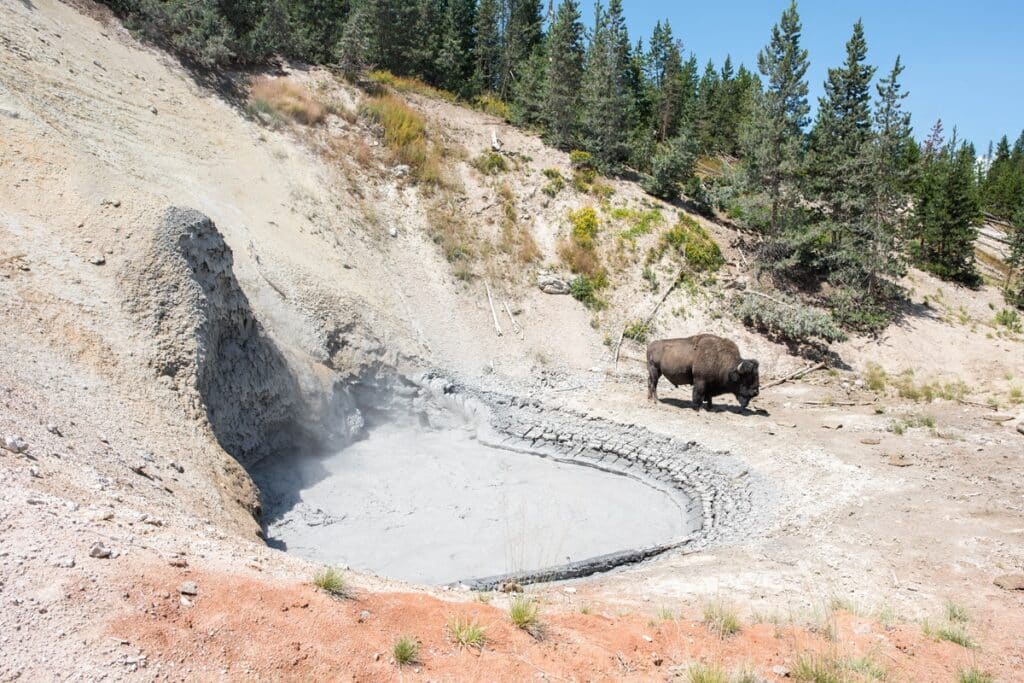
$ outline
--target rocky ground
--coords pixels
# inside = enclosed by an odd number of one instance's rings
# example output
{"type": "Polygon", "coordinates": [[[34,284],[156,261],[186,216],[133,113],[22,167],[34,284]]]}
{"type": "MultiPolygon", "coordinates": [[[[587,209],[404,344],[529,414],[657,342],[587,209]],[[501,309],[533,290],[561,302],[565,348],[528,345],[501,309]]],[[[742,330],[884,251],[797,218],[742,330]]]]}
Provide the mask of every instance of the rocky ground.
{"type": "MultiPolygon", "coordinates": [[[[878,339],[855,338],[834,348],[845,366],[763,389],[754,413],[689,411],[686,391],[663,388],[660,405],[646,403],[640,346],[627,340],[617,366],[604,340],[657,303],[633,265],[625,265],[607,311],[595,317],[570,297],[544,294],[534,286],[535,268],[516,268],[499,257],[476,264],[476,280],[459,280],[432,240],[427,217],[437,198],[390,172],[370,127],[334,115],[318,130],[262,125],[235,100],[212,93],[165,54],[139,44],[98,6],[37,0],[0,4],[0,481],[0,680],[201,679],[646,680],[680,678],[695,661],[778,681],[794,675],[801,652],[845,661],[866,656],[893,680],[954,680],[957,669],[976,666],[1003,681],[1020,681],[1024,663],[1024,592],[1012,577],[1024,573],[1024,435],[1020,433],[1024,342],[992,321],[1002,301],[994,288],[966,292],[912,272],[908,314],[878,339]],[[350,598],[334,599],[310,585],[316,565],[266,547],[258,537],[258,494],[243,466],[295,446],[288,429],[342,439],[359,429],[358,386],[402,392],[398,379],[433,368],[474,390],[510,395],[699,445],[769,484],[749,517],[758,523],[692,554],[670,554],[629,569],[562,584],[531,586],[547,630],[541,641],[509,625],[506,597],[414,586],[349,572],[350,598]],[[448,620],[470,614],[489,627],[482,652],[451,643],[448,620]],[[949,601],[963,607],[972,648],[937,638],[949,601]],[[391,643],[403,632],[421,639],[421,663],[401,670],[390,661],[391,643]],[[738,614],[740,633],[722,639],[700,621],[709,604],[738,614]],[[368,167],[323,153],[326,139],[371,150],[368,167]],[[168,218],[168,206],[193,207],[217,227],[168,218]],[[496,335],[486,289],[509,308],[496,335]]],[[[462,186],[458,213],[495,234],[501,221],[494,182],[467,164],[496,134],[521,163],[505,180],[547,266],[554,268],[566,210],[594,201],[571,191],[549,201],[538,191],[544,167],[569,168],[566,157],[491,117],[417,94],[408,97],[436,128],[466,150],[451,162],[462,186]]],[[[709,331],[727,334],[760,360],[764,386],[806,363],[717,313],[721,288],[670,295],[655,323],[660,337],[709,331]]],[[[322,73],[295,68],[290,78],[348,102],[359,95],[322,73]]],[[[743,269],[730,228],[707,224],[731,263],[724,280],[743,282],[743,269]]],[[[615,202],[641,207],[642,194],[627,182],[615,182],[615,202]]]]}

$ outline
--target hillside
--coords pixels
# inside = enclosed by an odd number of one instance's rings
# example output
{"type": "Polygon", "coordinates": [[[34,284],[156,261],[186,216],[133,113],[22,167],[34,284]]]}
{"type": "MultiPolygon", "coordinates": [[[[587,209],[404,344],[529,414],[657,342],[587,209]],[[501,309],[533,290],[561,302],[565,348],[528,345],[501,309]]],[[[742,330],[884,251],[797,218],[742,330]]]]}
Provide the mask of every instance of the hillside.
{"type": "MultiPolygon", "coordinates": [[[[0,289],[0,530],[0,680],[147,679],[683,680],[696,662],[771,680],[797,676],[800,657],[815,653],[849,677],[868,676],[848,663],[863,658],[895,680],[953,680],[961,668],[975,667],[1012,682],[1024,665],[1024,592],[1005,577],[1024,573],[1023,433],[1024,337],[995,319],[1005,303],[996,287],[965,290],[914,270],[905,279],[912,303],[884,333],[832,345],[832,366],[772,386],[810,362],[740,324],[729,313],[729,299],[753,281],[741,231],[649,197],[628,180],[575,179],[572,159],[528,133],[405,81],[360,90],[324,69],[292,64],[274,73],[229,75],[236,93],[212,89],[167,54],[138,42],[100,5],[34,0],[0,5],[0,289]],[[356,570],[343,571],[353,598],[339,601],[310,585],[320,564],[266,545],[258,514],[266,497],[250,476],[259,461],[342,447],[358,436],[367,420],[407,403],[431,420],[452,402],[479,423],[487,405],[495,418],[565,424],[565,440],[599,431],[610,453],[649,474],[656,465],[633,458],[636,442],[670,444],[667,468],[694,462],[705,536],[643,562],[585,578],[525,586],[540,607],[547,634],[539,640],[507,622],[508,594],[404,583],[356,570]],[[662,403],[645,402],[644,344],[619,335],[652,313],[681,268],[689,277],[659,305],[649,334],[660,338],[714,331],[760,360],[762,390],[749,413],[728,395],[712,413],[689,410],[689,389],[662,384],[662,403]],[[376,96],[407,107],[424,122],[425,157],[405,162],[372,112],[376,96]],[[545,293],[537,283],[576,279],[566,261],[580,249],[599,260],[608,281],[589,308],[572,296],[545,293]],[[664,244],[678,226],[713,240],[725,261],[715,273],[701,270],[664,244]],[[453,645],[447,626],[456,613],[488,624],[488,642],[481,652],[453,645]],[[400,670],[391,660],[392,641],[403,633],[420,638],[420,664],[400,670]],[[572,213],[592,208],[599,224],[592,248],[574,242],[572,213]],[[742,622],[736,635],[717,633],[701,621],[716,606],[742,622]],[[973,648],[934,635],[944,625],[967,632],[973,648]],[[967,611],[969,622],[948,618],[949,602],[967,611]],[[286,109],[280,93],[299,93],[301,107],[286,109]],[[250,86],[269,83],[262,105],[250,86]]],[[[535,439],[554,450],[560,435],[535,439]]]]}

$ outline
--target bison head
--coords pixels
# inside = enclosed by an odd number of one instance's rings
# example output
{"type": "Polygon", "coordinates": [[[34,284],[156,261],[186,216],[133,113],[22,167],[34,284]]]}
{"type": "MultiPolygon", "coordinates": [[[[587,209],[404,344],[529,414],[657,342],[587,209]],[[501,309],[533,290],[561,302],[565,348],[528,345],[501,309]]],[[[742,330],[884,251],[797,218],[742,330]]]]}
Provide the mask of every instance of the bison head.
{"type": "Polygon", "coordinates": [[[736,368],[730,372],[729,377],[735,397],[742,408],[746,408],[752,398],[756,397],[759,393],[759,365],[757,360],[749,359],[742,359],[736,368]]]}

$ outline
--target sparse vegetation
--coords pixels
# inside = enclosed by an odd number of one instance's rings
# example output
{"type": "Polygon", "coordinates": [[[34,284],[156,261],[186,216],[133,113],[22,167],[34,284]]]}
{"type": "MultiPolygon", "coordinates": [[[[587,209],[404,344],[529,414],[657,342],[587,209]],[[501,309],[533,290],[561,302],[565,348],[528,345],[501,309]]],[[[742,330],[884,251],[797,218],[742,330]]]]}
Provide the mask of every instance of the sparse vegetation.
{"type": "Polygon", "coordinates": [[[946,607],[946,619],[952,623],[966,623],[970,621],[970,615],[967,609],[963,606],[954,602],[947,602],[946,607]]]}
{"type": "Polygon", "coordinates": [[[956,679],[957,683],[995,683],[995,679],[989,674],[975,667],[958,670],[956,679]]]}
{"type": "Polygon", "coordinates": [[[666,606],[658,607],[657,616],[659,620],[666,621],[670,621],[675,619],[675,616],[672,610],[666,606]]]}
{"type": "Polygon", "coordinates": [[[509,168],[506,160],[503,155],[490,151],[485,151],[472,160],[471,165],[481,173],[490,176],[496,175],[507,172],[509,168]]]}
{"type": "Polygon", "coordinates": [[[407,92],[455,103],[457,98],[453,93],[434,87],[417,78],[399,76],[387,70],[376,70],[371,72],[366,76],[370,82],[390,87],[399,92],[407,92]]]}
{"type": "Polygon", "coordinates": [[[975,643],[971,637],[961,625],[949,623],[936,626],[925,620],[922,624],[922,631],[925,636],[941,641],[946,641],[951,642],[966,648],[975,648],[975,643]]]}
{"type": "Polygon", "coordinates": [[[461,647],[481,649],[486,643],[486,629],[475,620],[471,618],[456,616],[449,620],[447,625],[450,634],[455,643],[461,647]]]}
{"type": "Polygon", "coordinates": [[[632,322],[626,326],[623,333],[623,337],[642,343],[646,342],[649,336],[651,331],[648,325],[641,321],[637,320],[632,322]]]}
{"type": "Polygon", "coordinates": [[[368,118],[383,126],[383,138],[385,145],[392,153],[396,161],[409,166],[414,177],[421,182],[429,184],[440,184],[442,180],[440,154],[436,147],[428,142],[426,132],[426,123],[422,116],[399,98],[390,94],[372,98],[363,104],[362,111],[368,118]]]}
{"type": "Polygon", "coordinates": [[[664,217],[660,210],[654,209],[642,211],[621,207],[610,210],[609,216],[614,220],[626,223],[628,227],[619,233],[619,239],[633,244],[638,237],[651,233],[654,227],[664,223],[664,217]]]}
{"type": "Polygon", "coordinates": [[[565,188],[565,180],[560,171],[555,168],[548,168],[543,170],[543,174],[549,181],[540,189],[544,194],[550,197],[555,197],[565,188]]]}
{"type": "Polygon", "coordinates": [[[994,317],[994,325],[1004,327],[1008,331],[1015,334],[1020,334],[1024,329],[1022,325],[1021,318],[1017,311],[1007,308],[998,311],[994,317]]]}
{"type": "Polygon", "coordinates": [[[410,665],[418,662],[419,654],[419,644],[417,640],[410,636],[400,636],[394,643],[392,647],[392,655],[396,663],[400,666],[410,665]]]}
{"type": "Polygon", "coordinates": [[[718,635],[719,637],[724,638],[734,635],[741,630],[741,623],[737,614],[734,610],[721,603],[713,603],[706,606],[704,612],[703,620],[710,630],[718,635]]]}
{"type": "Polygon", "coordinates": [[[887,380],[887,373],[881,366],[873,362],[868,362],[865,367],[864,380],[866,388],[874,392],[879,393],[885,391],[887,380]]]}
{"type": "Polygon", "coordinates": [[[472,104],[475,109],[485,113],[502,119],[506,121],[511,121],[512,117],[509,107],[504,101],[490,94],[485,93],[478,96],[472,100],[472,104]]]}
{"type": "Polygon", "coordinates": [[[498,195],[502,208],[503,214],[501,234],[501,250],[506,253],[513,254],[520,263],[530,263],[540,257],[540,250],[529,230],[519,224],[514,195],[507,182],[499,188],[498,195]]]}
{"type": "Polygon", "coordinates": [[[863,656],[848,659],[844,662],[845,668],[871,679],[878,680],[883,680],[886,675],[885,669],[873,659],[868,656],[863,656]]]}
{"type": "Polygon", "coordinates": [[[254,81],[250,90],[249,103],[253,110],[267,114],[275,118],[285,118],[307,125],[314,125],[321,122],[325,116],[325,107],[303,86],[286,78],[276,78],[261,76],[254,81]]]}
{"type": "Polygon", "coordinates": [[[723,669],[717,665],[695,664],[687,668],[686,681],[689,683],[729,683],[728,677],[723,669]]]}
{"type": "Polygon", "coordinates": [[[584,275],[579,275],[570,282],[570,294],[589,308],[593,310],[602,310],[607,307],[607,303],[598,296],[598,292],[607,286],[607,281],[603,275],[595,277],[584,275]]]}
{"type": "Polygon", "coordinates": [[[832,657],[812,654],[799,657],[792,667],[791,676],[799,683],[851,683],[841,663],[832,657]]]}
{"type": "Polygon", "coordinates": [[[887,427],[887,431],[899,435],[903,435],[907,429],[920,428],[934,428],[936,423],[932,416],[923,414],[911,414],[898,419],[891,421],[887,427]]]}
{"type": "Polygon", "coordinates": [[[513,598],[509,608],[509,618],[516,627],[526,631],[535,637],[539,637],[542,631],[542,627],[539,618],[539,609],[537,603],[533,598],[523,595],[516,595],[513,598]]]}
{"type": "Polygon", "coordinates": [[[571,237],[574,242],[581,247],[589,249],[593,248],[596,237],[600,227],[600,223],[597,213],[593,207],[586,207],[578,210],[569,212],[568,217],[571,227],[571,237]]]}
{"type": "Polygon", "coordinates": [[[350,597],[350,589],[345,579],[340,570],[332,567],[325,567],[317,572],[314,576],[313,583],[319,589],[332,596],[336,597],[345,598],[350,597]]]}

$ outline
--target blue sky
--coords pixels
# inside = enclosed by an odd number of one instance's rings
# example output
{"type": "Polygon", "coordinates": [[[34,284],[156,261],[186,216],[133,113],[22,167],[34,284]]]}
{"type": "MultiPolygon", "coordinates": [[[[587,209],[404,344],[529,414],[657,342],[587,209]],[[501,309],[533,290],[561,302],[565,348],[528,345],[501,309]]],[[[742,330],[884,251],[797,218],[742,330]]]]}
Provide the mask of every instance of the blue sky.
{"type": "MultiPolygon", "coordinates": [[[[910,93],[906,103],[913,116],[915,136],[924,137],[936,119],[942,118],[947,135],[956,124],[961,136],[973,141],[982,155],[989,141],[1008,133],[1012,142],[1024,128],[1024,3],[1019,0],[978,0],[967,2],[908,0],[863,0],[855,2],[805,0],[797,3],[803,24],[803,42],[812,63],[808,73],[813,104],[818,100],[828,67],[840,64],[854,21],[863,18],[871,63],[879,67],[878,73],[888,72],[899,53],[906,68],[901,81],[910,93]]],[[[756,56],[789,0],[679,0],[670,3],[651,0],[623,0],[632,40],[643,37],[646,42],[657,19],[669,18],[675,34],[703,65],[709,57],[719,66],[728,53],[736,64],[741,62],[756,71],[756,56]]],[[[592,23],[592,2],[581,0],[585,23],[592,23]]]]}

